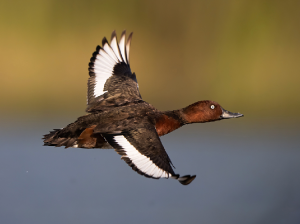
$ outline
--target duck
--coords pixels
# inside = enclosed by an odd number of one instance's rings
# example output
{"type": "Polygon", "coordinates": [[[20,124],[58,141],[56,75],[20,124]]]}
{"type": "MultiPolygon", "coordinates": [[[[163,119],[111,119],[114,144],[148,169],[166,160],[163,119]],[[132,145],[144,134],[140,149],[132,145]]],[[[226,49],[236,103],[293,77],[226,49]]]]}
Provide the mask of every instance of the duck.
{"type": "Polygon", "coordinates": [[[186,175],[182,176],[174,172],[174,167],[160,139],[160,137],[169,133],[187,124],[218,121],[226,119],[242,117],[242,113],[234,113],[226,110],[216,102],[209,100],[202,100],[181,109],[169,111],[160,111],[150,104],[143,100],[139,91],[139,87],[135,73],[131,71],[129,60],[130,47],[133,33],[131,32],[126,41],[126,31],[124,30],[121,35],[120,41],[117,40],[117,36],[115,31],[112,32],[110,45],[105,36],[102,41],[102,46],[97,46],[91,58],[88,66],[89,76],[87,86],[87,101],[86,114],[80,117],[74,122],[61,129],[55,129],[43,137],[44,146],[83,148],[88,149],[94,148],[105,149],[114,149],[131,168],[139,174],[149,178],[158,179],[162,178],[178,180],[183,185],[189,185],[196,177],[196,175],[186,175]]]}

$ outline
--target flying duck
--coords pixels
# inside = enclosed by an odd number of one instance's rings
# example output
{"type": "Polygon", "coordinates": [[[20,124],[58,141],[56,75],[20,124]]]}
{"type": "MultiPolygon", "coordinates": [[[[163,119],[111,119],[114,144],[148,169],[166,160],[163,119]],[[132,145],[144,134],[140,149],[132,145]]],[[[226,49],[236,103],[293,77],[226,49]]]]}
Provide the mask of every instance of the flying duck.
{"type": "Polygon", "coordinates": [[[89,67],[89,77],[88,82],[86,115],[80,117],[74,122],[61,129],[55,129],[48,134],[44,135],[44,146],[61,146],[77,148],[95,148],[106,149],[113,148],[132,169],[143,176],[156,179],[163,178],[170,178],[177,179],[182,185],[188,185],[195,179],[196,175],[189,175],[181,176],[173,171],[173,165],[161,142],[160,137],[173,131],[186,124],[195,123],[200,123],[232,118],[242,117],[243,115],[239,113],[232,113],[222,108],[218,103],[209,100],[199,101],[182,109],[170,111],[159,111],[147,102],[143,101],[139,91],[139,88],[135,73],[131,72],[129,60],[130,46],[132,38],[132,32],[126,40],[126,33],[124,30],[118,43],[116,33],[115,30],[111,36],[110,45],[105,36],[102,41],[102,47],[98,45],[90,60],[89,67]]]}

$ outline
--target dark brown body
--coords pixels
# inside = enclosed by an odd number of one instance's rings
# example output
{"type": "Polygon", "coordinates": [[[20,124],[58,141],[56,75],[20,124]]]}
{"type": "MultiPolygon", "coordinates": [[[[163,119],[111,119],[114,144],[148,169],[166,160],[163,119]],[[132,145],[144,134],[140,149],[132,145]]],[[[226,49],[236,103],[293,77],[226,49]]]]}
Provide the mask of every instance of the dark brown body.
{"type": "Polygon", "coordinates": [[[154,125],[159,136],[161,136],[169,133],[185,124],[185,122],[181,119],[179,115],[180,110],[176,111],[161,112],[157,110],[152,106],[145,102],[144,102],[133,105],[118,107],[109,110],[83,116],[78,118],[75,122],[60,130],[56,130],[45,136],[44,142],[48,145],[71,147],[90,148],[111,148],[110,146],[101,135],[101,133],[120,133],[127,130],[136,129],[140,126],[143,126],[143,121],[149,121],[154,125]]]}
{"type": "Polygon", "coordinates": [[[101,134],[105,133],[112,134],[116,134],[130,130],[134,130],[149,122],[155,126],[158,135],[162,136],[171,132],[179,128],[185,124],[191,123],[212,121],[220,119],[222,112],[221,107],[216,103],[212,101],[201,101],[179,110],[160,112],[151,105],[143,101],[135,104],[127,105],[111,108],[105,111],[98,111],[98,113],[89,114],[78,118],[75,122],[60,130],[57,130],[45,136],[45,140],[44,141],[46,145],[87,148],[112,148],[105,140],[101,134]],[[213,111],[209,108],[211,104],[215,105],[216,107],[213,111]]]}

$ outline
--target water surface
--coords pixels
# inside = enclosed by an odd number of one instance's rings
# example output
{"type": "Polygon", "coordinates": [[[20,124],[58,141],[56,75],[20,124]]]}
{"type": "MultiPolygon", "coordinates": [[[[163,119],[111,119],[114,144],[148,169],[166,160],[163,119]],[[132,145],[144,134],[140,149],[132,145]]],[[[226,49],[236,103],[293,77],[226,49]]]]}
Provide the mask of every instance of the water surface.
{"type": "Polygon", "coordinates": [[[175,167],[175,172],[182,175],[196,173],[197,177],[191,185],[184,186],[173,180],[155,180],[146,178],[134,173],[114,150],[86,149],[68,149],[42,146],[41,136],[52,129],[64,126],[68,121],[59,121],[34,123],[30,122],[16,125],[5,125],[1,128],[0,175],[0,215],[1,223],[17,224],[22,223],[34,224],[73,223],[165,223],[254,224],[300,224],[300,162],[299,138],[295,126],[254,124],[245,127],[236,120],[230,122],[226,121],[207,124],[198,124],[186,126],[162,138],[163,143],[175,167]]]}

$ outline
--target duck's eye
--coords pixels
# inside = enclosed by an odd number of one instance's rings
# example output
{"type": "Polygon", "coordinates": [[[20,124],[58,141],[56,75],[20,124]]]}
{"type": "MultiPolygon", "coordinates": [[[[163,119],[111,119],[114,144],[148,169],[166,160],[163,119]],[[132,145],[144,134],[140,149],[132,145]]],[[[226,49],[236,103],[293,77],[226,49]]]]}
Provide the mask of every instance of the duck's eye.
{"type": "Polygon", "coordinates": [[[211,109],[215,109],[215,105],[211,105],[210,107],[211,109]]]}

